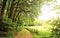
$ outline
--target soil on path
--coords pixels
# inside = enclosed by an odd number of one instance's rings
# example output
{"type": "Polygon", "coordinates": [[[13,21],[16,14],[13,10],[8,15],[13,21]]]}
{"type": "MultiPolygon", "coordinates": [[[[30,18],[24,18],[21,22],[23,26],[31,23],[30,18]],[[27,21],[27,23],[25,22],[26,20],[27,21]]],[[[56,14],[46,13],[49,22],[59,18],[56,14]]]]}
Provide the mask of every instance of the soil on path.
{"type": "Polygon", "coordinates": [[[14,38],[32,38],[32,36],[31,32],[30,32],[26,29],[24,29],[18,33],[14,38]]]}

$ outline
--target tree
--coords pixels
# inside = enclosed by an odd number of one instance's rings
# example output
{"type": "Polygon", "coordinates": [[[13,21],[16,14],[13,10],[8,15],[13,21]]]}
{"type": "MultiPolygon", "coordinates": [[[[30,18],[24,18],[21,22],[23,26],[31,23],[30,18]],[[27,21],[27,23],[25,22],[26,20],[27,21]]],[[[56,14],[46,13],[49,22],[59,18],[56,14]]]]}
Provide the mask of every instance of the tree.
{"type": "MultiPolygon", "coordinates": [[[[7,30],[3,30],[3,26],[4,28],[3,24],[5,24],[1,21],[3,21],[4,10],[5,10],[7,0],[3,0],[3,1],[0,13],[0,31],[3,32],[1,31],[5,31],[7,30]]],[[[3,33],[0,33],[1,37],[3,33]]]]}
{"type": "Polygon", "coordinates": [[[27,20],[26,16],[27,18],[27,16],[32,19],[33,19],[38,16],[39,12],[39,10],[40,4],[38,3],[43,3],[39,0],[40,1],[35,0],[29,1],[31,0],[22,0],[24,1],[20,0],[13,0],[11,4],[10,11],[8,15],[8,18],[12,19],[13,22],[16,22],[17,20],[26,18],[26,22],[27,20]],[[21,18],[22,17],[24,18],[21,18]]]}
{"type": "Polygon", "coordinates": [[[15,0],[12,0],[12,1],[9,14],[8,13],[8,18],[11,18],[12,20],[12,16],[14,9],[15,4],[14,6],[15,2],[14,4],[15,0]]]}
{"type": "MultiPolygon", "coordinates": [[[[0,16],[1,18],[0,19],[1,20],[0,22],[1,22],[0,24],[1,28],[3,28],[3,32],[6,32],[9,31],[10,29],[13,29],[14,26],[18,28],[17,26],[20,26],[21,25],[22,26],[22,25],[29,25],[29,24],[32,24],[33,21],[35,20],[35,17],[37,17],[39,15],[39,7],[42,7],[40,5],[43,2],[41,0],[11,0],[11,1],[10,0],[3,0],[3,4],[1,9],[0,16]],[[6,18],[4,17],[5,20],[3,20],[4,13],[5,14],[6,18]],[[6,14],[5,14],[5,10],[6,10],[6,14]],[[2,21],[5,23],[2,23],[2,21]],[[12,23],[11,20],[12,20],[12,23]],[[5,8],[5,7],[7,7],[5,8]],[[16,26],[15,25],[16,25],[16,26]]],[[[16,29],[16,28],[15,28],[16,29]]]]}
{"type": "Polygon", "coordinates": [[[2,22],[4,12],[7,0],[3,0],[3,2],[0,14],[0,22],[2,22]]]}

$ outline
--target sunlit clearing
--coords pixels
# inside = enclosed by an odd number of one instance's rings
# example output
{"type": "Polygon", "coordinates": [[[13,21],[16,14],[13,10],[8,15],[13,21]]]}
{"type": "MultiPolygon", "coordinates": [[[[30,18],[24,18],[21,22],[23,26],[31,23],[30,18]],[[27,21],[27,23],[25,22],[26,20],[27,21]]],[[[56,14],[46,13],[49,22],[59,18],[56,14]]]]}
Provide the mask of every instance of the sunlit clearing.
{"type": "Polygon", "coordinates": [[[60,9],[56,9],[55,11],[54,8],[56,5],[60,5],[60,0],[56,0],[56,1],[54,0],[53,2],[44,2],[44,3],[40,9],[41,12],[40,13],[39,17],[38,17],[38,19],[35,19],[39,21],[40,20],[40,21],[43,24],[39,26],[31,26],[31,27],[27,27],[27,28],[32,28],[32,29],[35,29],[46,32],[46,31],[50,31],[51,30],[51,28],[54,28],[52,27],[53,25],[50,25],[49,23],[45,23],[47,20],[50,20],[52,21],[55,20],[56,18],[60,17],[60,9]],[[56,13],[59,12],[59,14],[56,13]],[[55,2],[54,1],[55,1],[55,2]]]}
{"type": "Polygon", "coordinates": [[[59,5],[60,5],[60,0],[55,0],[57,1],[56,4],[59,5]]]}
{"type": "MultiPolygon", "coordinates": [[[[47,4],[42,5],[41,10],[41,14],[38,18],[41,20],[45,21],[48,20],[55,18],[57,18],[58,17],[54,10],[53,11],[54,5],[50,4],[45,3],[47,4]]],[[[58,2],[57,4],[59,4],[58,2]]]]}
{"type": "Polygon", "coordinates": [[[49,27],[51,26],[45,27],[47,26],[29,26],[31,27],[27,27],[25,28],[35,29],[41,31],[49,31],[49,27]]]}

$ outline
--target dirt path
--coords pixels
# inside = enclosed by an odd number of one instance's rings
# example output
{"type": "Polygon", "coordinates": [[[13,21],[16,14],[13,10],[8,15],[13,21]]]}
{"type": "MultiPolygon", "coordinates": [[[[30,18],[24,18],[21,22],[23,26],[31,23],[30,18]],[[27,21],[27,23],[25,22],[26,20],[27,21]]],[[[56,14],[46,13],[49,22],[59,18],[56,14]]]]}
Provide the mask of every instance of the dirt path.
{"type": "Polygon", "coordinates": [[[14,38],[32,38],[32,34],[26,29],[24,29],[18,33],[14,38]]]}

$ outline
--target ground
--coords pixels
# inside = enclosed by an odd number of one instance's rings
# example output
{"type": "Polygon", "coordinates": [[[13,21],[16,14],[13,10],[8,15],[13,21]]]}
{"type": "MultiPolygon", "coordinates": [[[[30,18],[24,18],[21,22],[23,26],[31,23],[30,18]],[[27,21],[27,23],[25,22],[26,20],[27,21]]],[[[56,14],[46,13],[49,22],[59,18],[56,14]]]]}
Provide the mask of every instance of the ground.
{"type": "Polygon", "coordinates": [[[26,29],[24,29],[18,33],[14,38],[32,38],[32,36],[31,32],[30,32],[26,29]]]}

